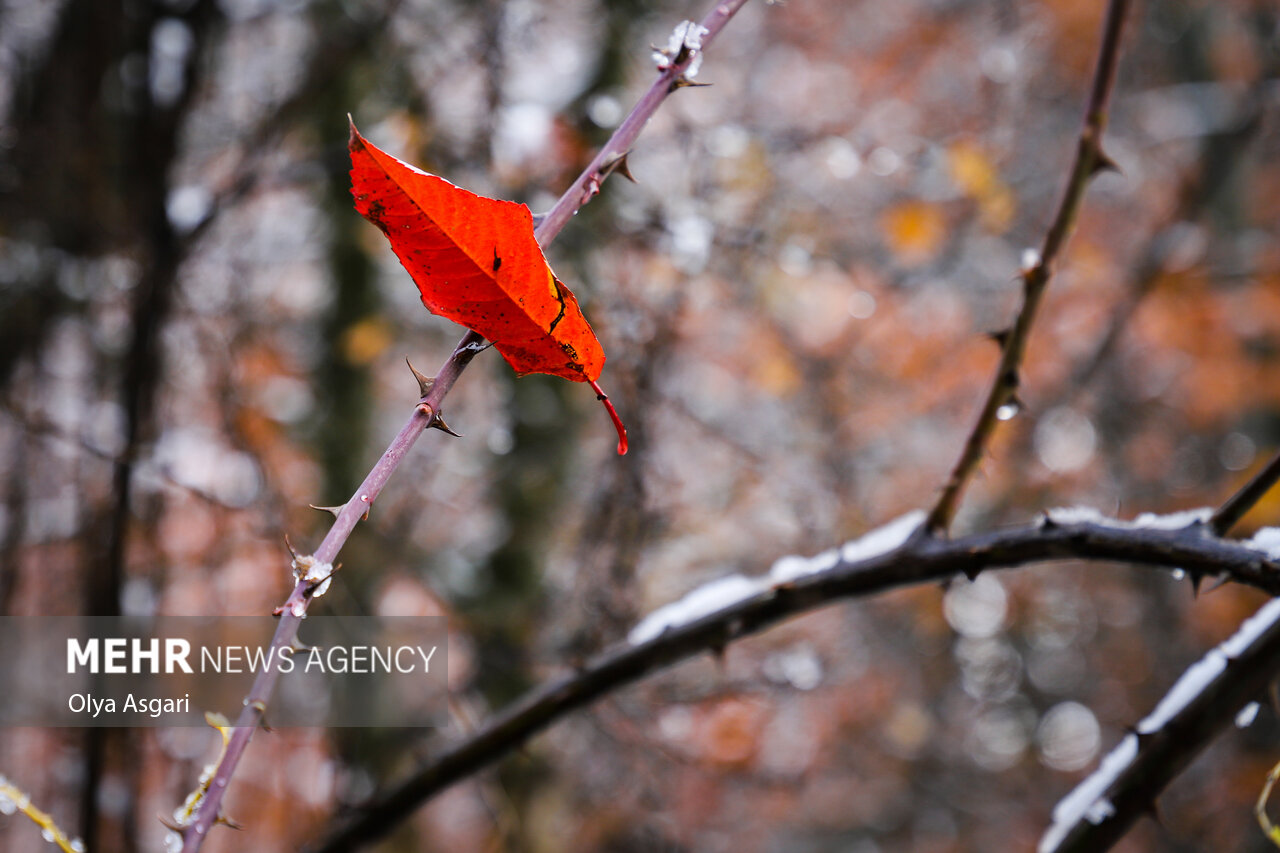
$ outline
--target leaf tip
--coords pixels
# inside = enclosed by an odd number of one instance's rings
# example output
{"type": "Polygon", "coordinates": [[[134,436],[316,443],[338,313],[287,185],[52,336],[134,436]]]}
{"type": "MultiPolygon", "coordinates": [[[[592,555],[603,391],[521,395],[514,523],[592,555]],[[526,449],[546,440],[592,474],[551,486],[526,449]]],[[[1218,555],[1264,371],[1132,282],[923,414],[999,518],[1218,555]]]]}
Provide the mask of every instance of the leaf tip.
{"type": "Polygon", "coordinates": [[[363,139],[354,123],[351,113],[348,113],[349,133],[349,138],[348,145],[350,151],[358,147],[363,143],[363,139]]]}

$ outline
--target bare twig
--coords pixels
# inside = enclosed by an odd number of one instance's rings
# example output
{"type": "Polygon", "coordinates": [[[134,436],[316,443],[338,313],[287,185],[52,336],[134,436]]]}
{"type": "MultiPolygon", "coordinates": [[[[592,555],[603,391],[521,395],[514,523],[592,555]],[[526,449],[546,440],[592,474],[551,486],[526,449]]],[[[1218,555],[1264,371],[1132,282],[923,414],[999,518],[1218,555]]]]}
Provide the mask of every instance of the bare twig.
{"type": "MultiPolygon", "coordinates": [[[[658,77],[591,163],[538,224],[534,236],[544,248],[558,235],[574,213],[598,193],[602,183],[611,173],[625,167],[624,157],[650,118],[670,93],[689,84],[685,74],[746,0],[727,0],[716,5],[703,21],[701,36],[696,46],[687,41],[659,70],[658,77]]],[[[482,336],[468,330],[434,378],[408,420],[354,494],[336,514],[335,521],[312,558],[315,565],[332,564],[357,522],[365,516],[393,472],[424,430],[431,427],[446,429],[440,415],[442,402],[473,357],[487,347],[482,336]]],[[[266,668],[258,674],[207,791],[191,823],[180,829],[183,853],[197,852],[221,813],[222,799],[242,755],[257,727],[262,724],[278,675],[274,668],[266,668]]],[[[318,582],[302,577],[280,610],[280,620],[270,646],[276,653],[293,646],[302,617],[309,606],[318,582]]]]}
{"type": "Polygon", "coordinates": [[[42,836],[49,842],[56,845],[63,853],[85,853],[86,847],[82,840],[68,836],[57,824],[52,816],[33,805],[29,796],[4,776],[0,775],[0,813],[7,814],[18,811],[27,817],[41,829],[42,836]]]}
{"type": "Polygon", "coordinates": [[[1191,574],[1224,575],[1274,594],[1280,592],[1280,566],[1264,553],[1237,542],[1206,536],[1200,524],[1174,530],[1114,526],[1106,523],[1046,523],[950,540],[924,535],[914,536],[896,551],[858,562],[837,561],[830,569],[771,587],[700,619],[670,628],[649,642],[622,645],[604,653],[577,670],[554,679],[533,690],[360,811],[311,850],[315,853],[350,851],[379,838],[434,795],[496,761],[560,719],[611,692],[675,663],[707,651],[720,651],[737,638],[757,633],[787,618],[849,598],[866,597],[897,588],[947,580],[962,574],[973,577],[985,570],[1059,559],[1123,562],[1158,568],[1182,568],[1191,574]]]}
{"type": "MultiPolygon", "coordinates": [[[[1114,356],[1137,311],[1169,270],[1170,254],[1176,252],[1180,231],[1186,224],[1200,221],[1226,188],[1232,185],[1231,175],[1249,162],[1248,149],[1260,133],[1270,81],[1280,67],[1278,61],[1261,71],[1227,123],[1233,130],[1229,133],[1207,136],[1202,143],[1197,165],[1182,176],[1176,193],[1177,203],[1148,239],[1123,285],[1124,294],[1114,306],[1106,328],[1088,349],[1087,354],[1077,360],[1057,388],[1039,394],[1037,409],[1049,411],[1060,406],[1073,405],[1099,376],[1110,358],[1114,356]]],[[[1028,459],[1033,447],[1034,429],[1022,429],[1016,435],[1013,446],[1004,456],[1006,464],[1015,470],[1028,459]]],[[[999,518],[1018,501],[1020,484],[1009,484],[991,504],[987,518],[999,518]]]]}
{"type": "Polygon", "coordinates": [[[964,489],[976,471],[998,424],[1003,406],[1017,405],[1020,371],[1031,329],[1055,262],[1071,233],[1080,208],[1085,190],[1092,178],[1113,165],[1102,151],[1101,138],[1106,125],[1108,104],[1114,80],[1124,20],[1129,0],[1109,0],[1093,82],[1075,158],[1063,197],[1034,264],[1023,272],[1023,302],[1012,327],[998,337],[1002,348],[1001,358],[985,403],[941,494],[925,523],[930,532],[945,532],[950,527],[964,489]]]}
{"type": "Polygon", "coordinates": [[[1218,535],[1224,535],[1249,512],[1280,479],[1280,451],[1236,493],[1223,504],[1209,520],[1208,525],[1218,535]]]}

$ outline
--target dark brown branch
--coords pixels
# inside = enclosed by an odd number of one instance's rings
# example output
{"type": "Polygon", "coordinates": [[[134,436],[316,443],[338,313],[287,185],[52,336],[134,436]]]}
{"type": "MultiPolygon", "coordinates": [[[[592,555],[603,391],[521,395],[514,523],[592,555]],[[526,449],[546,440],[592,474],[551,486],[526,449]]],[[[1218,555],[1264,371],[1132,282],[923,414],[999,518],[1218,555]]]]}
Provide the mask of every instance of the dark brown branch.
{"type": "Polygon", "coordinates": [[[1280,479],[1280,451],[1236,493],[1221,506],[1210,519],[1208,524],[1217,535],[1224,535],[1249,512],[1280,479]]]}
{"type": "Polygon", "coordinates": [[[493,763],[563,717],[613,691],[675,663],[709,650],[722,650],[734,639],[761,631],[789,617],[822,607],[841,599],[871,596],[896,588],[948,580],[959,575],[974,576],[985,570],[1059,559],[1123,562],[1158,568],[1182,568],[1192,575],[1221,575],[1275,594],[1280,592],[1280,565],[1243,544],[1210,536],[1200,523],[1174,531],[1090,524],[1045,523],[950,541],[920,532],[898,550],[856,563],[840,562],[827,571],[773,587],[697,621],[674,627],[647,643],[622,645],[602,654],[580,669],[549,681],[491,719],[476,732],[440,753],[430,763],[371,803],[311,850],[315,853],[336,853],[353,850],[382,836],[437,793],[493,763]]]}
{"type": "MultiPolygon", "coordinates": [[[[1083,798],[1106,805],[1093,816],[1101,818],[1096,824],[1084,814],[1066,816],[1068,825],[1055,825],[1061,841],[1042,848],[1055,853],[1094,853],[1110,849],[1140,818],[1153,813],[1156,797],[1182,772],[1219,732],[1231,725],[1244,706],[1263,697],[1280,669],[1280,620],[1272,621],[1245,649],[1227,658],[1225,668],[1177,713],[1154,731],[1128,734],[1115,749],[1113,761],[1128,752],[1134,756],[1105,786],[1105,777],[1099,777],[1100,792],[1083,798]]],[[[1217,649],[1210,655],[1223,653],[1217,649]]]]}
{"type": "Polygon", "coordinates": [[[1015,405],[1020,379],[1020,371],[1031,329],[1058,256],[1070,235],[1079,212],[1085,190],[1092,178],[1112,165],[1101,149],[1101,138],[1106,125],[1108,104],[1114,80],[1123,25],[1129,3],[1125,0],[1110,0],[1089,99],[1074,161],[1064,194],[1034,264],[1023,272],[1023,303],[1011,329],[1001,337],[1002,353],[992,384],[978,418],[964,445],[962,452],[926,522],[927,530],[942,533],[949,529],[964,490],[979,466],[1000,419],[998,414],[1005,405],[1015,405]]]}

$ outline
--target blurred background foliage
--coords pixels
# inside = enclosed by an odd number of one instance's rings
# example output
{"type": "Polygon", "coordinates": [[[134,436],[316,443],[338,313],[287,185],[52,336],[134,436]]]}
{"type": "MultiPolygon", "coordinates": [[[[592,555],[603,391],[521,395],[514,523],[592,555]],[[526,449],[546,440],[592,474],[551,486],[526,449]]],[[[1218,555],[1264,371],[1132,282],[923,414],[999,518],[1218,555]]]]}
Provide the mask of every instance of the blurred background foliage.
{"type": "MultiPolygon", "coordinates": [[[[614,457],[610,426],[583,387],[544,377],[515,378],[498,357],[482,356],[448,400],[447,419],[466,438],[425,437],[343,553],[344,572],[321,607],[449,616],[456,725],[411,733],[286,731],[256,737],[227,801],[247,833],[218,832],[205,850],[294,850],[329,819],[536,682],[620,638],[640,614],[728,571],[759,572],[784,553],[813,553],[931,500],[959,449],[998,356],[985,334],[1007,324],[1017,303],[1017,272],[1048,222],[1072,152],[1104,4],[1074,0],[749,3],[705,58],[699,88],[676,93],[630,156],[637,185],[612,180],[548,253],[591,317],[610,357],[603,379],[632,430],[632,454],[614,457]]],[[[575,0],[3,0],[0,18],[0,606],[7,615],[69,611],[267,614],[289,588],[284,538],[314,546],[327,519],[306,505],[342,502],[410,411],[417,391],[403,358],[428,371],[447,355],[460,330],[428,314],[379,233],[351,210],[346,173],[346,113],[380,146],[474,191],[548,208],[651,80],[649,50],[701,4],[575,0]]],[[[1201,653],[1259,604],[1257,595],[1229,586],[1194,596],[1187,580],[1143,570],[1063,564],[830,607],[620,693],[424,808],[382,850],[982,851],[1032,848],[1054,803],[1201,653]]],[[[1050,505],[1087,504],[1120,515],[1216,503],[1280,440],[1280,123],[1276,123],[1277,7],[1267,0],[1152,0],[1130,24],[1106,147],[1121,169],[1096,181],[1030,347],[1019,412],[1003,429],[957,523],[960,531],[1028,520],[1050,505]]],[[[0,732],[0,768],[98,851],[158,849],[162,825],[215,747],[208,730],[0,732]]],[[[1220,739],[1162,799],[1162,822],[1140,825],[1121,850],[1268,850],[1248,810],[1277,751],[1275,716],[1265,710],[1253,726],[1220,739]]],[[[29,824],[2,819],[0,849],[46,849],[29,824]]],[[[1247,525],[1280,524],[1280,499],[1269,499],[1247,525]]]]}

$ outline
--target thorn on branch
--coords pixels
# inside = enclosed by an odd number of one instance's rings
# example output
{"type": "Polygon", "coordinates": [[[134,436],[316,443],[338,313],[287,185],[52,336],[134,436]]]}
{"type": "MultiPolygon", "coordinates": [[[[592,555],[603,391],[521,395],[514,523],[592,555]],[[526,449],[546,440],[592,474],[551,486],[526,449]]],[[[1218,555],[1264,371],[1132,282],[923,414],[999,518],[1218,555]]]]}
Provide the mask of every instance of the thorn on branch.
{"type": "Polygon", "coordinates": [[[445,421],[440,412],[435,412],[431,422],[429,428],[439,429],[449,435],[460,438],[462,435],[453,430],[445,421]]]}
{"type": "Polygon", "coordinates": [[[1122,171],[1112,158],[1108,155],[1100,147],[1095,150],[1089,177],[1092,178],[1104,172],[1113,172],[1117,174],[1122,174],[1122,171]]]}
{"type": "Polygon", "coordinates": [[[1012,330],[1008,328],[987,332],[987,337],[994,342],[1003,350],[1007,344],[1012,330]]]}
{"type": "Polygon", "coordinates": [[[428,377],[423,374],[414,367],[406,356],[406,363],[417,381],[420,389],[420,397],[426,397],[434,387],[435,381],[435,377],[428,377]]]}
{"type": "Polygon", "coordinates": [[[688,87],[707,87],[713,85],[710,83],[693,81],[684,76],[675,79],[672,83],[670,87],[672,91],[688,87]]]}
{"type": "Polygon", "coordinates": [[[1214,579],[1214,583],[1203,591],[1206,596],[1207,595],[1227,585],[1230,580],[1228,576],[1221,576],[1214,579]]]}
{"type": "Polygon", "coordinates": [[[616,173],[633,183],[638,183],[632,174],[629,169],[628,157],[630,152],[627,151],[611,159],[605,163],[600,172],[602,179],[616,173]]]}
{"type": "MultiPolygon", "coordinates": [[[[330,506],[320,506],[309,503],[309,507],[313,509],[329,513],[336,518],[345,506],[346,505],[330,506]]],[[[296,552],[292,556],[297,557],[296,552]]]]}

